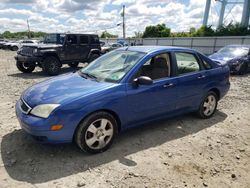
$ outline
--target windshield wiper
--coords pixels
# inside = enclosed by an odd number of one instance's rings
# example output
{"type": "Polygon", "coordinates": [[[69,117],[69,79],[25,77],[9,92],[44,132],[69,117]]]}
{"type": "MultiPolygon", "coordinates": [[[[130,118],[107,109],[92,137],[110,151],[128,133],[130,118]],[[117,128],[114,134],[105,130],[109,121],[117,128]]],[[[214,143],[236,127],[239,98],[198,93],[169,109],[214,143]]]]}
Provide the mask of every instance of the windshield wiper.
{"type": "Polygon", "coordinates": [[[85,78],[87,78],[85,79],[89,78],[93,79],[97,81],[97,77],[89,73],[84,73],[86,72],[79,71],[80,75],[85,78]]]}

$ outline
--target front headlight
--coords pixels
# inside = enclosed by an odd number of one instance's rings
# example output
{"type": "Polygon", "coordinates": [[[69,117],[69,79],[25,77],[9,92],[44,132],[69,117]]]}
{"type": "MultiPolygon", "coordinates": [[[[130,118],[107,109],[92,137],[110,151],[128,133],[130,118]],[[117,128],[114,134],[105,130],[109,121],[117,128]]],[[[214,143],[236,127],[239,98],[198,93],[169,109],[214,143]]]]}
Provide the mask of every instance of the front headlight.
{"type": "Polygon", "coordinates": [[[33,50],[33,54],[34,54],[38,53],[38,49],[36,48],[34,49],[33,50]]]}
{"type": "Polygon", "coordinates": [[[40,105],[39,105],[33,108],[30,113],[36,116],[44,118],[48,118],[48,117],[54,109],[58,107],[59,106],[61,105],[57,104],[42,104],[40,105]]]}

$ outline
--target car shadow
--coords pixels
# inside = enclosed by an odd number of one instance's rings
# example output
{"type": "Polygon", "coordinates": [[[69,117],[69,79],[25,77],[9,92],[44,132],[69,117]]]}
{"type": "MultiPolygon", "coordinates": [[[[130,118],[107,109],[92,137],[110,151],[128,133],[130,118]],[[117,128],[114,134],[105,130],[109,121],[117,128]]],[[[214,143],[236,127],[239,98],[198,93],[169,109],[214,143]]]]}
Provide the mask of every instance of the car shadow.
{"type": "MultiPolygon", "coordinates": [[[[31,73],[23,73],[19,72],[21,73],[8,74],[8,76],[20,78],[26,79],[30,79],[47,78],[52,77],[54,76],[50,76],[46,74],[40,69],[37,70],[31,73]]],[[[63,67],[62,67],[60,71],[59,75],[63,74],[77,71],[81,69],[82,67],[83,69],[82,65],[81,67],[74,68],[70,67],[65,67],[67,66],[63,67]]]]}
{"type": "Polygon", "coordinates": [[[4,166],[9,176],[16,180],[32,183],[41,183],[69,176],[78,173],[86,171],[91,169],[111,162],[117,160],[124,165],[129,166],[136,166],[137,162],[127,158],[130,155],[154,147],[159,146],[163,144],[198,132],[225,120],[228,116],[220,111],[218,111],[212,118],[203,120],[196,118],[191,115],[186,115],[170,119],[128,130],[120,134],[111,148],[103,153],[93,155],[82,152],[73,144],[57,145],[41,144],[34,141],[25,133],[21,130],[16,130],[4,136],[3,136],[1,144],[1,153],[4,166]]]}

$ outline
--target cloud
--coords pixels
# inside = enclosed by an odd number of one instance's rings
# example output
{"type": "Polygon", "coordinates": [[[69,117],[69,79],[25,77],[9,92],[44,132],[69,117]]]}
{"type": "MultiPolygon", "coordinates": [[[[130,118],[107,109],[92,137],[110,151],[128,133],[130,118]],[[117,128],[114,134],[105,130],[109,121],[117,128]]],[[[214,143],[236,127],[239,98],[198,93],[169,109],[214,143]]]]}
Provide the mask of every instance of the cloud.
{"type": "MultiPolygon", "coordinates": [[[[122,35],[122,26],[117,27],[116,24],[123,22],[120,13],[122,9],[122,5],[126,4],[126,20],[127,36],[133,36],[134,32],[143,31],[147,25],[153,25],[161,23],[164,23],[174,31],[189,31],[189,27],[200,27],[202,23],[205,1],[197,0],[185,1],[181,0],[113,0],[30,0],[1,0],[0,7],[0,32],[5,30],[20,31],[26,30],[26,19],[29,18],[31,29],[37,31],[41,30],[47,32],[63,32],[67,31],[76,32],[96,32],[100,33],[105,30],[114,34],[122,35]]],[[[231,13],[227,13],[231,6],[227,7],[225,15],[226,18],[225,23],[240,21],[241,18],[242,6],[238,5],[233,8],[231,13]]],[[[212,2],[211,11],[208,23],[214,26],[217,26],[218,16],[215,10],[220,8],[219,3],[212,2]]]]}

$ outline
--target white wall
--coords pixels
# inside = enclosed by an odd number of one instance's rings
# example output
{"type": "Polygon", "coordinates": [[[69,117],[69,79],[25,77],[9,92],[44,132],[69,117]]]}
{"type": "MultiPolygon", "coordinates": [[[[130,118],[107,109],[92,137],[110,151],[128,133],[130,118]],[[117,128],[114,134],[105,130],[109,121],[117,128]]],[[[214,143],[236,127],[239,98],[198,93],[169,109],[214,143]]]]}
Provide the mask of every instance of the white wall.
{"type": "MultiPolygon", "coordinates": [[[[232,36],[228,37],[191,37],[171,38],[172,37],[166,38],[153,38],[133,39],[126,39],[126,41],[130,44],[136,42],[136,43],[140,43],[144,45],[152,45],[173,46],[177,46],[191,48],[195,49],[205,54],[211,54],[213,53],[222,47],[226,45],[235,44],[246,44],[250,45],[250,36],[232,36]]],[[[117,41],[117,39],[100,39],[103,41],[109,43],[113,43],[117,41]]]]}

